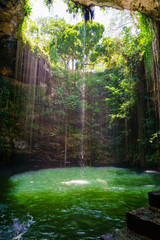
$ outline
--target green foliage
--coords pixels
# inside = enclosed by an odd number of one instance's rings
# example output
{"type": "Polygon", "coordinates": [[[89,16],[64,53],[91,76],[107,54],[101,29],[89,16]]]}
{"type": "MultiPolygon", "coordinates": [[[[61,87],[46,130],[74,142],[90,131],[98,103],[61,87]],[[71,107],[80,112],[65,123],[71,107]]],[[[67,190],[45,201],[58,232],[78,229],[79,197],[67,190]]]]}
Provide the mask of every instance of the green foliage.
{"type": "Polygon", "coordinates": [[[112,38],[104,37],[103,36],[102,43],[97,45],[94,52],[92,53],[91,58],[92,62],[93,62],[97,63],[95,62],[99,61],[104,63],[106,67],[112,67],[120,64],[121,60],[120,48],[120,40],[112,38]]]}
{"type": "Polygon", "coordinates": [[[156,140],[157,140],[157,139],[160,135],[160,131],[159,129],[158,133],[156,133],[152,134],[152,136],[149,141],[151,144],[156,140]]]}
{"type": "Polygon", "coordinates": [[[88,21],[85,25],[83,21],[75,25],[74,29],[76,29],[79,33],[78,37],[82,43],[82,44],[84,47],[84,49],[81,49],[84,58],[85,58],[84,62],[86,63],[84,64],[88,64],[89,59],[90,55],[92,55],[96,48],[99,42],[102,38],[104,31],[104,26],[101,24],[97,22],[88,21]]]}
{"type": "Polygon", "coordinates": [[[73,110],[75,110],[79,108],[80,104],[80,100],[78,95],[68,95],[67,100],[68,109],[73,110]]]}
{"type": "Polygon", "coordinates": [[[65,62],[66,67],[68,65],[70,60],[72,60],[72,62],[76,61],[79,65],[80,70],[83,67],[84,63],[87,64],[89,63],[89,58],[91,54],[95,51],[97,45],[102,37],[104,30],[104,26],[98,23],[88,21],[85,26],[84,21],[82,21],[74,26],[72,25],[66,25],[62,32],[61,28],[60,30],[60,34],[53,38],[52,42],[50,46],[50,54],[51,60],[55,61],[57,60],[65,62]],[[84,38],[84,33],[85,35],[85,41],[84,38]]]}
{"type": "Polygon", "coordinates": [[[153,31],[153,20],[145,15],[141,13],[139,13],[137,14],[138,18],[138,26],[139,32],[138,34],[139,38],[139,42],[140,46],[144,49],[153,39],[154,34],[153,31]]]}
{"type": "Polygon", "coordinates": [[[53,4],[54,0],[44,0],[44,2],[46,5],[47,6],[50,8],[51,5],[53,4]]]}
{"type": "Polygon", "coordinates": [[[105,78],[108,80],[105,84],[106,93],[107,97],[105,99],[106,105],[110,110],[110,114],[111,122],[115,121],[118,118],[129,118],[130,111],[135,102],[136,98],[135,97],[135,91],[134,82],[129,79],[124,78],[123,68],[121,67],[122,68],[113,67],[115,68],[111,68],[106,71],[105,78]]]}
{"type": "MultiPolygon", "coordinates": [[[[118,118],[129,118],[131,110],[134,105],[136,101],[136,97],[137,85],[139,81],[140,77],[138,71],[141,60],[142,61],[144,53],[145,53],[148,46],[151,42],[152,38],[152,34],[150,33],[146,36],[146,26],[142,28],[142,22],[139,26],[140,30],[138,36],[134,35],[131,31],[131,29],[127,27],[123,27],[122,38],[121,40],[114,39],[104,38],[100,49],[104,56],[103,60],[106,62],[112,62],[111,59],[116,51],[119,56],[120,57],[116,59],[115,64],[123,64],[121,71],[122,72],[121,76],[118,80],[115,74],[115,79],[113,83],[109,82],[107,83],[110,84],[106,86],[107,92],[106,104],[111,107],[111,114],[110,114],[112,121],[118,118]],[[143,43],[143,48],[142,46],[143,43]]],[[[141,20],[145,18],[140,17],[140,21],[141,20]]]]}
{"type": "Polygon", "coordinates": [[[45,56],[46,54],[46,58],[50,58],[48,57],[51,56],[51,59],[58,60],[57,55],[56,56],[57,51],[56,48],[51,51],[50,52],[51,46],[52,45],[54,40],[56,46],[54,47],[57,47],[57,40],[58,36],[62,33],[67,25],[64,19],[59,19],[56,15],[54,18],[48,17],[40,18],[34,21],[30,18],[24,18],[24,20],[22,26],[21,26],[19,35],[20,35],[24,43],[29,43],[29,44],[31,48],[34,53],[37,53],[37,57],[43,54],[45,56]],[[54,55],[53,51],[54,52],[56,53],[54,55]]]}
{"type": "Polygon", "coordinates": [[[70,13],[74,14],[75,17],[77,13],[80,12],[82,13],[83,12],[83,8],[82,5],[81,5],[70,0],[64,0],[64,1],[68,6],[67,12],[68,11],[70,13]]]}
{"type": "Polygon", "coordinates": [[[1,108],[0,114],[1,129],[0,127],[1,140],[0,149],[7,148],[12,148],[12,141],[18,132],[19,130],[19,118],[23,119],[25,114],[24,114],[23,110],[26,108],[27,104],[27,99],[25,95],[25,89],[22,90],[22,94],[23,95],[19,94],[20,86],[14,86],[8,79],[8,81],[2,78],[0,78],[1,89],[0,92],[0,110],[1,108]]]}
{"type": "MultiPolygon", "coordinates": [[[[57,51],[61,58],[68,62],[71,58],[72,59],[76,58],[78,54],[78,50],[81,46],[81,42],[78,38],[79,33],[77,32],[79,31],[74,30],[72,26],[67,26],[61,35],[57,40],[57,44],[56,47],[54,43],[54,47],[55,46],[57,51]]],[[[52,45],[53,47],[53,44],[52,45]]]]}
{"type": "MultiPolygon", "coordinates": [[[[21,33],[24,42],[29,43],[36,56],[40,56],[43,52],[48,59],[49,57],[54,70],[54,77],[57,76],[54,86],[54,97],[48,96],[43,92],[41,88],[36,87],[35,94],[31,91],[30,95],[31,99],[27,108],[28,117],[27,121],[29,130],[40,131],[37,123],[38,119],[37,115],[56,122],[56,128],[47,129],[47,136],[57,137],[57,132],[64,135],[65,131],[77,141],[79,146],[81,137],[80,128],[81,88],[82,82],[85,82],[85,103],[84,105],[86,117],[86,126],[84,139],[90,147],[90,156],[94,155],[95,151],[100,156],[112,156],[105,152],[107,145],[107,138],[106,133],[109,126],[115,134],[115,145],[119,147],[117,156],[124,156],[125,148],[125,141],[131,141],[127,144],[130,145],[127,153],[130,158],[141,158],[142,148],[145,148],[147,159],[155,159],[156,155],[156,143],[157,135],[151,133],[155,132],[154,110],[150,105],[151,113],[146,106],[150,101],[145,85],[140,88],[145,78],[142,73],[143,63],[145,63],[145,67],[146,73],[150,75],[147,80],[148,85],[152,75],[152,67],[151,42],[153,38],[152,21],[148,18],[141,14],[132,13],[131,16],[135,19],[136,33],[123,20],[119,38],[103,37],[104,31],[104,26],[98,23],[89,21],[85,24],[84,21],[78,23],[74,26],[66,23],[64,19],[60,19],[56,16],[53,18],[41,18],[35,21],[29,19],[24,21],[21,33]],[[33,110],[31,107],[32,97],[34,94],[36,107],[41,113],[36,112],[34,116],[30,116],[33,110]],[[144,102],[146,112],[141,118],[141,106],[144,102]],[[75,114],[80,117],[75,120],[78,126],[69,118],[75,114]],[[99,68],[102,72],[94,71],[92,73],[88,71],[89,69],[96,70],[99,68]],[[143,126],[145,130],[143,135],[142,131],[143,126]],[[80,70],[87,69],[85,73],[80,70]],[[70,70],[72,64],[72,75],[70,70]],[[134,133],[134,128],[137,128],[133,137],[134,133]],[[129,139],[134,139],[134,143],[129,139]],[[106,114],[107,120],[104,119],[106,114]],[[149,139],[151,144],[149,145],[149,139]]],[[[6,94],[6,101],[2,112],[5,129],[11,122],[9,109],[16,108],[11,100],[11,92],[8,87],[4,86],[3,90],[0,94],[0,100],[2,95],[6,94]]],[[[83,9],[71,1],[69,1],[69,12],[76,12],[83,9]]],[[[27,16],[30,10],[26,5],[25,11],[27,16]]],[[[20,100],[15,97],[17,102],[20,100]]]]}
{"type": "Polygon", "coordinates": [[[31,13],[32,7],[31,9],[30,2],[29,0],[25,0],[25,5],[22,9],[22,10],[24,17],[29,17],[31,13]]]}
{"type": "Polygon", "coordinates": [[[30,5],[30,1],[29,0],[25,0],[25,4],[23,8],[22,9],[23,17],[18,27],[18,33],[17,31],[18,36],[22,37],[20,36],[22,36],[23,29],[27,18],[28,20],[31,13],[31,9],[32,10],[30,5]]]}
{"type": "MultiPolygon", "coordinates": [[[[67,109],[73,111],[78,111],[80,107],[81,102],[80,95],[80,91],[79,86],[75,86],[72,75],[68,75],[64,82],[59,82],[59,84],[60,85],[56,86],[56,96],[55,103],[60,106],[62,103],[66,110],[67,109]]],[[[65,111],[64,114],[65,116],[65,111]]]]}
{"type": "Polygon", "coordinates": [[[52,17],[46,17],[38,18],[37,23],[40,27],[41,35],[51,38],[52,39],[50,40],[55,39],[56,42],[56,40],[62,33],[65,29],[66,26],[68,26],[63,18],[59,18],[56,16],[52,17]]]}
{"type": "MultiPolygon", "coordinates": [[[[20,35],[24,43],[29,43],[33,52],[38,56],[43,54],[50,58],[51,62],[60,67],[68,69],[71,64],[70,63],[72,60],[72,71],[75,67],[75,62],[80,70],[85,64],[89,64],[89,60],[92,62],[91,56],[94,52],[98,43],[102,37],[104,30],[104,26],[101,24],[89,21],[85,25],[83,21],[75,25],[75,26],[67,24],[64,19],[61,19],[56,16],[52,18],[50,17],[41,18],[34,20],[25,17],[21,26],[20,31],[20,35]],[[85,50],[84,47],[84,30],[85,32],[85,50]]],[[[30,9],[28,1],[25,8],[26,13],[30,9]]],[[[70,2],[69,5],[73,5],[75,4],[70,2]]]]}
{"type": "Polygon", "coordinates": [[[30,48],[32,52],[36,53],[37,57],[38,56],[42,55],[42,51],[44,53],[42,50],[42,48],[40,46],[39,27],[38,24],[36,24],[33,20],[25,18],[22,25],[20,33],[20,36],[24,44],[29,44],[30,48]]]}
{"type": "Polygon", "coordinates": [[[52,132],[50,132],[50,136],[52,137],[56,136],[56,133],[52,132]]]}

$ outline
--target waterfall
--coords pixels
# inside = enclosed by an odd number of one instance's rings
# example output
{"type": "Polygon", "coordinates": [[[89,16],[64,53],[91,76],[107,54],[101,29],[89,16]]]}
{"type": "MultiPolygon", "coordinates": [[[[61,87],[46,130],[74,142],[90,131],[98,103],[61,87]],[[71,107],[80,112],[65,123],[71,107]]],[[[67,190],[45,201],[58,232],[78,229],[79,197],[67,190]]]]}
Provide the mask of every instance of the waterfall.
{"type": "Polygon", "coordinates": [[[85,151],[85,127],[86,113],[85,106],[86,102],[85,95],[86,86],[85,81],[85,75],[84,73],[84,77],[81,87],[81,93],[82,97],[81,102],[81,128],[82,126],[81,133],[81,164],[79,165],[83,166],[85,165],[84,161],[85,151]]]}
{"type": "Polygon", "coordinates": [[[80,165],[81,167],[85,166],[85,158],[84,160],[85,156],[85,127],[86,115],[86,111],[85,107],[86,103],[86,92],[85,75],[85,39],[86,31],[85,26],[85,22],[84,20],[84,24],[83,41],[83,53],[84,57],[83,66],[83,72],[81,88],[81,156],[80,165]]]}
{"type": "MultiPolygon", "coordinates": [[[[15,79],[21,83],[20,87],[21,86],[20,90],[24,91],[25,89],[25,94],[24,99],[26,99],[26,102],[25,109],[22,109],[22,113],[24,111],[25,114],[24,119],[25,124],[23,129],[21,129],[22,133],[21,134],[23,137],[23,139],[27,144],[31,151],[33,147],[33,138],[35,134],[33,136],[33,131],[37,129],[37,126],[41,123],[43,126],[43,119],[40,119],[40,115],[41,113],[35,108],[36,102],[38,106],[39,105],[40,97],[38,94],[38,86],[42,87],[46,90],[46,77],[47,73],[46,66],[46,61],[43,57],[39,58],[32,52],[29,46],[30,45],[24,45],[19,42],[21,41],[18,41],[17,45],[16,64],[15,79]]],[[[22,93],[19,94],[23,94],[23,91],[22,93]]]]}
{"type": "Polygon", "coordinates": [[[35,58],[33,56],[31,60],[30,72],[29,81],[30,81],[29,84],[29,91],[30,105],[30,109],[31,107],[30,112],[31,116],[30,125],[30,148],[32,148],[32,140],[33,130],[35,115],[35,103],[36,87],[36,83],[37,67],[37,62],[35,58]]]}

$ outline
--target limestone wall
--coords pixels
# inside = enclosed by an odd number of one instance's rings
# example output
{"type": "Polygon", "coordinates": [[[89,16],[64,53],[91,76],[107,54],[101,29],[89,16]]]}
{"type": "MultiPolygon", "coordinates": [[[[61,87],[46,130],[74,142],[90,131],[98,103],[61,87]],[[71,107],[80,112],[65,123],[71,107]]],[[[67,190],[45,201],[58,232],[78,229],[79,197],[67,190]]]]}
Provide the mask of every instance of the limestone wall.
{"type": "Polygon", "coordinates": [[[106,6],[115,8],[120,9],[125,9],[133,11],[138,11],[144,13],[149,16],[155,19],[156,20],[160,21],[160,1],[158,0],[77,0],[72,0],[75,2],[79,2],[77,3],[83,4],[87,6],[106,6]]]}

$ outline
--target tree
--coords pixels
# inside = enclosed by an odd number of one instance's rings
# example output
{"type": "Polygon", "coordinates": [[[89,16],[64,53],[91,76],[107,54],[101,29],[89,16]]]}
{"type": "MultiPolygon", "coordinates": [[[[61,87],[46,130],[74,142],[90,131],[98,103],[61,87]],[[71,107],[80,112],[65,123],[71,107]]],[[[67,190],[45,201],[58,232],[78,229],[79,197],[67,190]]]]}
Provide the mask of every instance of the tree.
{"type": "Polygon", "coordinates": [[[83,48],[84,47],[81,51],[81,55],[84,59],[84,64],[87,65],[89,64],[89,58],[91,55],[95,50],[97,46],[97,45],[102,38],[104,31],[105,30],[103,25],[97,22],[87,21],[86,25],[84,22],[85,21],[82,21],[75,25],[74,29],[78,31],[80,33],[78,36],[78,37],[83,44],[83,48]]]}
{"type": "Polygon", "coordinates": [[[119,46],[120,46],[120,40],[115,38],[104,37],[102,40],[102,42],[96,46],[95,50],[91,55],[90,60],[92,61],[93,65],[100,63],[102,64],[104,70],[104,66],[107,67],[109,67],[118,66],[121,62],[122,57],[119,46]]]}
{"type": "Polygon", "coordinates": [[[47,42],[48,42],[47,46],[47,50],[49,55],[52,62],[57,62],[59,59],[57,52],[57,41],[67,26],[67,24],[63,18],[58,18],[56,15],[54,18],[50,17],[39,18],[38,21],[38,23],[40,27],[40,31],[41,35],[43,38],[43,44],[45,47],[46,43],[47,42]]]}
{"type": "Polygon", "coordinates": [[[82,44],[79,38],[78,39],[79,33],[79,32],[73,28],[73,26],[69,25],[71,26],[66,27],[62,34],[61,34],[57,40],[57,51],[61,58],[64,60],[66,68],[67,70],[70,60],[72,60],[72,70],[74,70],[74,60],[78,57],[79,53],[79,51],[82,47],[82,44]]]}

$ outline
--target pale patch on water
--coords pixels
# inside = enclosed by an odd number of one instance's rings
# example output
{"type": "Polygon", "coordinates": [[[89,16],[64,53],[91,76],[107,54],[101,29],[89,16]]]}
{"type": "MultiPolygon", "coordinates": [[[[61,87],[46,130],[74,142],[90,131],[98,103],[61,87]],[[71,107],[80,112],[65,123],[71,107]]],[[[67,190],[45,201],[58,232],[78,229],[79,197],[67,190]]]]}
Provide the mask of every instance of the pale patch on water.
{"type": "Polygon", "coordinates": [[[144,187],[155,187],[155,185],[144,185],[144,187]]]}
{"type": "Polygon", "coordinates": [[[72,181],[61,182],[62,184],[67,185],[82,185],[89,184],[89,181],[83,180],[70,180],[72,181]]]}
{"type": "MultiPolygon", "coordinates": [[[[61,182],[61,184],[68,185],[83,185],[88,184],[91,182],[84,180],[73,180],[69,181],[61,182]]],[[[97,182],[105,184],[107,183],[107,181],[100,179],[96,179],[97,182]]]]}
{"type": "Polygon", "coordinates": [[[120,190],[125,190],[125,188],[123,187],[111,187],[107,189],[120,190]]]}
{"type": "Polygon", "coordinates": [[[97,179],[97,183],[98,182],[106,184],[108,182],[106,181],[101,179],[97,179]]]}
{"type": "Polygon", "coordinates": [[[144,173],[160,173],[159,171],[151,170],[148,170],[144,171],[144,173]]]}

